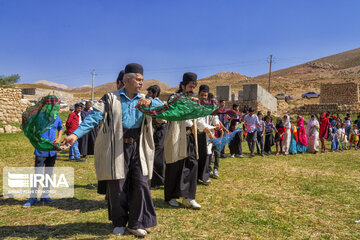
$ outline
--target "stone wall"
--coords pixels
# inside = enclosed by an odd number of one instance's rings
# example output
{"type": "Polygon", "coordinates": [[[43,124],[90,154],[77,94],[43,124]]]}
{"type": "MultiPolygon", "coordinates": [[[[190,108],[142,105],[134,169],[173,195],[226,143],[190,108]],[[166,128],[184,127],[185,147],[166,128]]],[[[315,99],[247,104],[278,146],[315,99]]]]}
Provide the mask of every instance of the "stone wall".
{"type": "Polygon", "coordinates": [[[262,106],[272,111],[276,111],[277,109],[277,99],[268,92],[258,84],[247,84],[243,86],[243,100],[244,102],[251,101],[256,101],[260,102],[262,106]]]}
{"type": "Polygon", "coordinates": [[[32,104],[27,101],[22,101],[21,98],[22,94],[21,93],[21,89],[5,88],[0,88],[0,123],[4,124],[11,123],[21,123],[22,114],[26,109],[27,107],[31,105],[32,104]]]}
{"type": "Polygon", "coordinates": [[[217,86],[216,89],[216,95],[218,100],[232,101],[231,100],[232,95],[231,90],[231,85],[226,85],[228,86],[217,86]]]}
{"type": "Polygon", "coordinates": [[[30,100],[39,100],[43,97],[49,95],[55,95],[70,106],[73,102],[73,94],[68,92],[57,90],[48,89],[34,88],[25,88],[23,89],[22,90],[23,98],[30,100]]]}
{"type": "Polygon", "coordinates": [[[331,103],[348,104],[352,104],[359,103],[359,87],[357,83],[351,83],[343,82],[345,83],[329,84],[321,84],[320,93],[320,103],[331,103]]]}

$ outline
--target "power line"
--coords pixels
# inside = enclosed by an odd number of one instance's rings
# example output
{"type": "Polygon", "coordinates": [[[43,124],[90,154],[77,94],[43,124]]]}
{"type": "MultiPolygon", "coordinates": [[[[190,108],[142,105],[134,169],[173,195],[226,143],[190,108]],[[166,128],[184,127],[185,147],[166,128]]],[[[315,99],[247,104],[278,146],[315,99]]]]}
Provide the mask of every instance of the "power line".
{"type": "Polygon", "coordinates": [[[273,55],[270,55],[269,64],[270,68],[269,66],[269,79],[268,88],[268,92],[270,92],[271,86],[271,71],[273,60],[273,55]]]}

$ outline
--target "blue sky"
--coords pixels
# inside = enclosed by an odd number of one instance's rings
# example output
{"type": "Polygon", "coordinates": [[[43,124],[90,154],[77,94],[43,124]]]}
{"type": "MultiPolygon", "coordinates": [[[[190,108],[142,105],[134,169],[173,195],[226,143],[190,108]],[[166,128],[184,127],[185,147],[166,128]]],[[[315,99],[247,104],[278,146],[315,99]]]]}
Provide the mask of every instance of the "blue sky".
{"type": "Polygon", "coordinates": [[[138,62],[144,66],[144,78],[161,80],[173,86],[177,86],[184,72],[193,71],[201,78],[223,71],[232,71],[251,76],[255,76],[268,72],[267,58],[272,53],[275,59],[274,70],[296,65],[311,60],[359,47],[360,31],[358,25],[360,21],[360,1],[356,0],[339,1],[331,0],[250,0],[191,0],[171,1],[141,0],[128,1],[92,0],[64,0],[60,1],[20,0],[0,0],[0,75],[20,74],[22,83],[30,83],[40,80],[48,80],[74,87],[91,84],[91,69],[96,71],[95,86],[115,80],[119,71],[129,62],[138,62]]]}

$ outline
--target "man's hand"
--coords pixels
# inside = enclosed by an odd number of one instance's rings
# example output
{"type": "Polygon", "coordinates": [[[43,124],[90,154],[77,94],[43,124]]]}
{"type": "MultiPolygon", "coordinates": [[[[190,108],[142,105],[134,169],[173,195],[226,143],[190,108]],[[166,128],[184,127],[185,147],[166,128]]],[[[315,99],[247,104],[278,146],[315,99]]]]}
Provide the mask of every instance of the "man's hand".
{"type": "Polygon", "coordinates": [[[210,133],[209,135],[208,133],[208,137],[211,139],[215,139],[215,136],[214,135],[210,133]]]}
{"type": "Polygon", "coordinates": [[[70,134],[72,135],[67,136],[64,140],[60,147],[62,150],[66,150],[67,149],[77,141],[78,137],[78,136],[74,134],[70,134]]]}
{"type": "Polygon", "coordinates": [[[146,107],[150,106],[151,102],[151,100],[150,99],[146,99],[143,98],[139,99],[139,100],[137,105],[140,106],[146,107]]]}
{"type": "Polygon", "coordinates": [[[54,142],[56,143],[60,143],[61,142],[61,138],[56,138],[54,142]]]}

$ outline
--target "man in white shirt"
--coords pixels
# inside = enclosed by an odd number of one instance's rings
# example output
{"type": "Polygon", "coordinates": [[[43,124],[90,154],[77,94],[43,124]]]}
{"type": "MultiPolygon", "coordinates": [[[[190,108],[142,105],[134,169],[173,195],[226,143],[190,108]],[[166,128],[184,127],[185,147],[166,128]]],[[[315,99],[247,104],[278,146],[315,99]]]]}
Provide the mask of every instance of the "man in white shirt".
{"type": "MultiPolygon", "coordinates": [[[[191,120],[179,121],[172,121],[168,123],[167,132],[164,145],[166,165],[164,190],[165,194],[165,199],[172,207],[177,207],[181,204],[176,200],[180,197],[183,197],[182,203],[184,206],[195,209],[200,209],[201,207],[195,200],[198,171],[198,153],[197,132],[197,128],[203,124],[195,119],[189,119],[191,120]]],[[[176,94],[183,94],[189,97],[194,96],[194,90],[197,84],[197,74],[189,72],[184,74],[180,87],[176,94]]]]}

